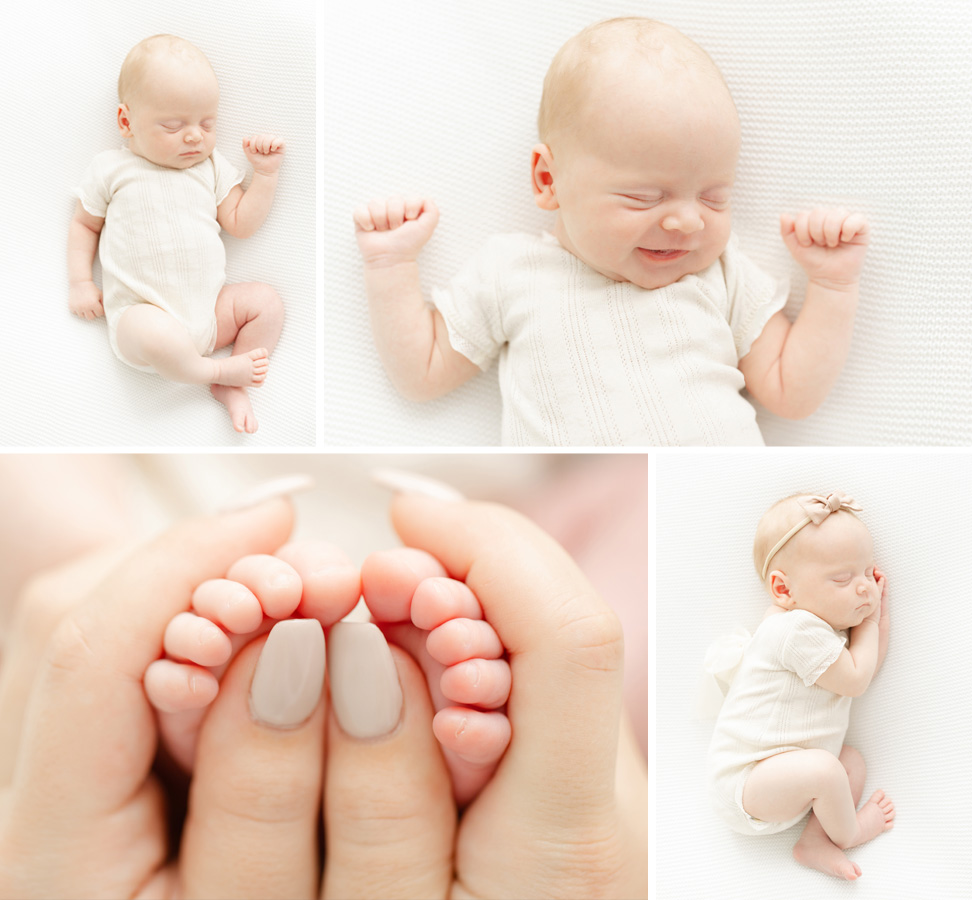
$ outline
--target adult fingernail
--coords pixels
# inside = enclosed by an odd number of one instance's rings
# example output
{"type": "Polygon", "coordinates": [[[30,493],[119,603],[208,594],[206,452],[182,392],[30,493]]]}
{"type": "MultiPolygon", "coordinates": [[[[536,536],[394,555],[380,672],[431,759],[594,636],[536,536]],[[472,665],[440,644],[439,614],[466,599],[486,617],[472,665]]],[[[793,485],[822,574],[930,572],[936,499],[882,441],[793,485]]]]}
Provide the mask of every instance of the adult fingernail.
{"type": "Polygon", "coordinates": [[[422,496],[439,500],[457,502],[466,499],[461,493],[450,485],[435,479],[415,473],[391,468],[379,468],[372,470],[371,475],[373,482],[396,493],[422,496]]]}
{"type": "Polygon", "coordinates": [[[379,628],[372,623],[342,622],[332,626],[328,638],[328,669],[330,677],[331,703],[339,724],[348,735],[357,738],[374,738],[388,734],[396,727],[401,715],[403,697],[394,662],[386,641],[379,628]]]}
{"type": "Polygon", "coordinates": [[[274,498],[291,495],[313,489],[315,485],[314,479],[310,476],[305,474],[294,474],[266,481],[244,491],[223,505],[218,511],[224,513],[242,511],[274,498]]]}
{"type": "Polygon", "coordinates": [[[319,701],[323,687],[325,667],[325,644],[322,626],[317,619],[295,619],[278,622],[271,630],[258,659],[250,691],[250,709],[255,720],[271,727],[286,728],[299,726],[310,716],[319,701]]]}

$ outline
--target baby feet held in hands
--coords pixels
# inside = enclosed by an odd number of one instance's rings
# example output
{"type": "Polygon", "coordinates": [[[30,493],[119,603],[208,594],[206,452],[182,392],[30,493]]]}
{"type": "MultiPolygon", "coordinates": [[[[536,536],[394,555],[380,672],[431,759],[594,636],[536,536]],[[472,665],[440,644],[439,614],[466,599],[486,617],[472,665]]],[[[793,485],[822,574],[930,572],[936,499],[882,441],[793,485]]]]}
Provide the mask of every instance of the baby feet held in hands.
{"type": "Polygon", "coordinates": [[[273,135],[261,134],[243,139],[243,150],[255,173],[269,175],[277,173],[280,169],[285,151],[285,144],[282,139],[273,135]]]}
{"type": "Polygon", "coordinates": [[[270,631],[276,621],[292,617],[317,618],[325,627],[341,619],[355,606],[360,592],[359,572],[339,549],[320,541],[290,543],[279,550],[276,556],[256,555],[241,558],[229,568],[225,578],[206,581],[196,587],[191,597],[191,611],[177,614],[166,627],[163,645],[165,657],[152,663],[145,672],[144,685],[147,697],[157,711],[162,746],[184,770],[192,770],[198,733],[207,708],[217,696],[221,675],[241,648],[258,636],[270,631]]]}
{"type": "Polygon", "coordinates": [[[489,781],[512,736],[504,709],[511,690],[510,664],[503,658],[505,649],[492,626],[486,621],[479,600],[464,583],[447,577],[443,566],[428,553],[408,548],[371,554],[362,566],[362,591],[373,618],[390,640],[410,652],[419,662],[425,672],[436,713],[432,723],[452,778],[454,795],[459,806],[468,804],[489,781]]]}
{"type": "Polygon", "coordinates": [[[794,216],[783,213],[780,220],[781,234],[790,253],[805,271],[811,281],[835,290],[846,289],[857,284],[869,241],[869,226],[865,217],[859,213],[849,213],[845,210],[817,208],[794,216]]]}
{"type": "Polygon", "coordinates": [[[353,215],[358,245],[366,267],[381,268],[405,262],[413,262],[436,228],[439,217],[439,212],[434,202],[429,199],[392,197],[386,200],[374,200],[355,209],[353,215]]]}

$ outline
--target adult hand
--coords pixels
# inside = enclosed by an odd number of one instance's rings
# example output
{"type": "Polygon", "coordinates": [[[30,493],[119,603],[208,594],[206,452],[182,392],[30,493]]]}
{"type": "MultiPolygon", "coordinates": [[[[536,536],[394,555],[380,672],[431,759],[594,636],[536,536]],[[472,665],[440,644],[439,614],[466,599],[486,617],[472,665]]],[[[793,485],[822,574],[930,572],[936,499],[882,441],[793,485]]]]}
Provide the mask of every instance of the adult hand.
{"type": "Polygon", "coordinates": [[[456,880],[448,896],[478,898],[505,896],[594,897],[639,897],[648,895],[647,847],[650,804],[647,771],[628,728],[621,723],[623,642],[617,617],[595,592],[564,550],[530,521],[502,506],[401,496],[392,503],[393,524],[406,545],[429,552],[441,562],[451,577],[467,582],[508,651],[514,686],[507,709],[514,737],[494,777],[464,813],[457,835],[454,861],[456,880]]]}
{"type": "MultiPolygon", "coordinates": [[[[233,561],[247,554],[272,553],[283,544],[292,529],[293,513],[288,500],[275,499],[242,511],[184,522],[120,562],[55,629],[40,662],[22,723],[15,710],[0,710],[5,733],[18,750],[13,772],[1,773],[0,838],[0,897],[103,896],[169,896],[177,889],[177,879],[193,876],[166,862],[166,832],[161,788],[151,771],[157,737],[153,712],[146,699],[141,680],[146,666],[161,655],[163,631],[169,618],[187,609],[193,588],[203,580],[221,576],[233,561]]],[[[4,681],[17,680],[17,656],[5,660],[4,681]]],[[[37,582],[32,590],[55,589],[57,580],[37,582]]]]}

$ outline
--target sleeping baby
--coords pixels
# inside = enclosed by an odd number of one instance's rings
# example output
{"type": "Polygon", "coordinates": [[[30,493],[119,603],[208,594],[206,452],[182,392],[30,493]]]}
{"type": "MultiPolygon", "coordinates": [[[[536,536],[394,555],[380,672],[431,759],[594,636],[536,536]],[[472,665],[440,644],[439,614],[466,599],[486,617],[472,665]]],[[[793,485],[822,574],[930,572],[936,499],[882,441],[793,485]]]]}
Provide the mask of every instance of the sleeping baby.
{"type": "Polygon", "coordinates": [[[673,28],[644,18],[622,18],[595,24],[568,41],[555,57],[546,76],[539,115],[540,142],[532,150],[532,189],[538,207],[556,213],[552,233],[497,235],[475,254],[447,287],[432,291],[430,306],[423,299],[416,259],[439,221],[435,203],[424,198],[377,200],[354,211],[376,346],[391,380],[405,397],[420,400],[442,395],[499,360],[503,443],[521,445],[762,445],[754,408],[740,392],[744,388],[770,411],[793,419],[810,415],[823,401],[840,372],[848,352],[858,297],[858,280],[868,241],[868,226],[862,215],[829,208],[780,217],[782,239],[809,279],[803,308],[792,325],[782,311],[788,290],[744,257],[731,230],[731,199],[740,139],[739,119],[725,80],[704,50],[673,28]]]}
{"type": "Polygon", "coordinates": [[[268,360],[281,332],[284,311],[278,294],[269,286],[257,283],[225,285],[225,250],[219,234],[221,228],[236,237],[250,237],[266,219],[274,198],[285,145],[280,139],[265,134],[245,139],[242,147],[253,169],[252,183],[244,192],[241,174],[214,148],[220,86],[206,56],[188,41],[169,35],[157,35],[139,42],[124,60],[119,79],[118,127],[129,146],[96,155],[77,190],[78,200],[69,233],[68,258],[71,312],[85,319],[106,315],[110,345],[117,357],[130,366],[181,383],[208,384],[214,397],[226,407],[236,431],[253,433],[258,427],[246,388],[260,386],[267,376],[268,360]],[[103,275],[104,295],[93,281],[92,262],[99,252],[103,275]],[[232,356],[214,360],[209,354],[231,344],[232,356]]]}
{"type": "Polygon", "coordinates": [[[812,813],[793,851],[798,862],[847,880],[855,880],[862,872],[842,851],[870,840],[892,827],[895,813],[892,801],[880,789],[858,810],[865,779],[865,764],[859,752],[843,743],[852,698],[864,693],[886,656],[889,627],[885,577],[874,565],[871,536],[855,514],[861,508],[850,498],[834,492],[828,496],[797,495],[780,500],[760,519],[754,545],[754,564],[773,602],[745,649],[721,709],[709,751],[709,787],[715,809],[732,829],[746,835],[767,835],[788,829],[812,813]]]}

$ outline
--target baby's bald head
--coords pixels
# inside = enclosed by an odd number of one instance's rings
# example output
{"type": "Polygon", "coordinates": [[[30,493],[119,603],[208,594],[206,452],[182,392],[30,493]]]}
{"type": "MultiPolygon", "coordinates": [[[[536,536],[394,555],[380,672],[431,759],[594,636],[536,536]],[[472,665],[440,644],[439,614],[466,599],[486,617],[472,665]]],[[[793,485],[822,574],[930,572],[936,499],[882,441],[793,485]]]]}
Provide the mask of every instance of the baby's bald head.
{"type": "Polygon", "coordinates": [[[119,102],[129,105],[138,98],[144,87],[173,69],[193,71],[216,84],[216,76],[205,54],[187,40],[173,35],[161,34],[146,38],[133,47],[123,62],[118,81],[119,102]]]}
{"type": "Polygon", "coordinates": [[[603,21],[589,26],[566,42],[556,54],[545,77],[538,121],[540,141],[552,147],[570,135],[583,133],[587,118],[610,99],[613,87],[629,78],[635,66],[649,71],[666,85],[712,96],[719,104],[728,104],[736,116],[731,95],[717,66],[700,46],[673,27],[643,17],[624,17],[603,21]]]}

